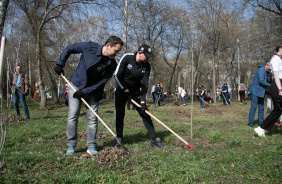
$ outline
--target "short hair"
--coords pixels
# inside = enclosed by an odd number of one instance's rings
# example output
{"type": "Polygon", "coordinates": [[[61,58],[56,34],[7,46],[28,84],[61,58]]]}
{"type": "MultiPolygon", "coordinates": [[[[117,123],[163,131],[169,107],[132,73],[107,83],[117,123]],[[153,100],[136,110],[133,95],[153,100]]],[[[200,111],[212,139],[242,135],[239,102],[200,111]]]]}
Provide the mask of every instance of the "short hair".
{"type": "Polygon", "coordinates": [[[21,65],[17,65],[16,68],[18,67],[22,68],[21,65]]]}
{"type": "Polygon", "coordinates": [[[276,47],[275,50],[277,53],[281,47],[282,49],[282,45],[280,45],[276,47]]]}
{"type": "Polygon", "coordinates": [[[115,36],[110,36],[106,41],[104,45],[107,45],[109,43],[111,47],[116,46],[114,45],[121,44],[119,45],[123,46],[123,42],[119,37],[115,36]]]}

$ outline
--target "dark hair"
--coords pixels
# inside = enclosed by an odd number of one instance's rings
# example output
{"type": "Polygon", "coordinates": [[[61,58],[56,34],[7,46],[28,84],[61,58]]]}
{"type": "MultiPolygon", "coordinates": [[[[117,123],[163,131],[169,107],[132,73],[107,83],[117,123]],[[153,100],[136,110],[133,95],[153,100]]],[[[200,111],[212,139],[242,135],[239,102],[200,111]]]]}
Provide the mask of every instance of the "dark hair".
{"type": "Polygon", "coordinates": [[[245,81],[241,80],[240,79],[240,83],[243,83],[245,81]]]}
{"type": "Polygon", "coordinates": [[[282,45],[278,46],[275,48],[275,50],[277,53],[281,47],[282,49],[282,45]]]}
{"type": "Polygon", "coordinates": [[[116,46],[114,45],[121,44],[119,45],[123,46],[123,42],[119,37],[115,36],[110,36],[106,41],[104,45],[107,45],[109,43],[111,47],[116,46]]]}

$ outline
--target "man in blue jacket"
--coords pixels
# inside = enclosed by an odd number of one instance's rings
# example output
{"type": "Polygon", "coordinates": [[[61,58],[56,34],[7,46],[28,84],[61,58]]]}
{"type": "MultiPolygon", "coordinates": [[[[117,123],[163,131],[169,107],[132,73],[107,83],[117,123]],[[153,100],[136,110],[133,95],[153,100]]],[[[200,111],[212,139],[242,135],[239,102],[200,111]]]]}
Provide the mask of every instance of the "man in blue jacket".
{"type": "MultiPolygon", "coordinates": [[[[104,87],[107,81],[112,77],[117,65],[115,58],[122,49],[123,43],[121,39],[115,36],[110,36],[103,46],[90,41],[72,44],[66,47],[61,54],[59,59],[56,63],[54,70],[59,75],[64,73],[63,68],[68,58],[72,54],[81,54],[80,60],[70,80],[70,81],[76,90],[76,92],[71,88],[69,88],[69,109],[67,125],[67,137],[68,139],[67,144],[68,146],[67,155],[71,155],[74,154],[77,141],[77,129],[78,117],[80,113],[81,103],[82,96],[84,99],[97,114],[98,112],[99,101],[102,99],[104,87]]],[[[96,138],[98,123],[97,117],[88,109],[86,110],[87,116],[87,144],[88,148],[87,152],[92,156],[99,153],[96,149],[96,138]]]]}
{"type": "Polygon", "coordinates": [[[270,72],[270,63],[268,62],[267,61],[266,65],[260,65],[259,64],[258,69],[255,74],[250,88],[251,92],[251,106],[249,114],[248,126],[253,127],[253,124],[257,106],[258,106],[259,110],[258,111],[258,125],[260,125],[263,123],[264,119],[264,98],[266,90],[270,85],[269,81],[268,80],[268,76],[267,72],[270,72]]]}

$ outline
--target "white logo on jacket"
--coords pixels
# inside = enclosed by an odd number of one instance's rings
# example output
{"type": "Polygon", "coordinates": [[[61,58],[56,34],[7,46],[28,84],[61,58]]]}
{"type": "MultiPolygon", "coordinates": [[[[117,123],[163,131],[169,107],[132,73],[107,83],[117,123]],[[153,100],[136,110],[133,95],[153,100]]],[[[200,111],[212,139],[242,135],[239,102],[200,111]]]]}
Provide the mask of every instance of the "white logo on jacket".
{"type": "Polygon", "coordinates": [[[133,66],[130,64],[128,64],[127,67],[128,69],[132,69],[133,66]]]}

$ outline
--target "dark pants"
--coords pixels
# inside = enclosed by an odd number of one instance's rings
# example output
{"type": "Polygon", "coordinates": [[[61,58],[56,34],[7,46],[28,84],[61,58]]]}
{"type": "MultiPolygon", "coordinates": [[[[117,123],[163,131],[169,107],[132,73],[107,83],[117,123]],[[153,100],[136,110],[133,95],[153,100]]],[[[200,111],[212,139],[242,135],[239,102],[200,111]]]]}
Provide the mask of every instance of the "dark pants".
{"type": "Polygon", "coordinates": [[[226,105],[227,102],[230,106],[229,93],[222,93],[223,100],[223,104],[226,105]]]}
{"type": "Polygon", "coordinates": [[[154,98],[154,102],[155,106],[157,106],[157,102],[160,107],[160,103],[159,94],[154,92],[153,94],[154,98]]]}
{"type": "Polygon", "coordinates": [[[240,100],[241,104],[244,99],[244,102],[246,102],[245,95],[245,90],[240,90],[239,92],[240,100]]]}
{"type": "MultiPolygon", "coordinates": [[[[275,80],[273,80],[271,86],[269,88],[269,93],[272,99],[274,108],[271,112],[266,118],[263,122],[263,123],[260,127],[263,129],[270,131],[282,113],[282,105],[281,108],[278,106],[278,98],[279,94],[278,89],[276,85],[275,80]]],[[[282,83],[282,81],[280,78],[280,82],[282,83]]]]}
{"type": "MultiPolygon", "coordinates": [[[[125,107],[127,100],[126,96],[125,96],[124,92],[119,89],[116,89],[115,94],[115,103],[116,115],[115,119],[116,131],[117,137],[122,139],[123,137],[124,120],[125,112],[125,107]]],[[[143,122],[148,132],[151,139],[156,137],[154,126],[151,119],[149,115],[143,115],[142,112],[140,114],[141,108],[137,107],[134,104],[135,109],[136,109],[143,120],[143,122]]],[[[138,98],[138,94],[131,94],[131,98],[136,102],[140,104],[140,99],[138,98]]]]}

